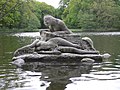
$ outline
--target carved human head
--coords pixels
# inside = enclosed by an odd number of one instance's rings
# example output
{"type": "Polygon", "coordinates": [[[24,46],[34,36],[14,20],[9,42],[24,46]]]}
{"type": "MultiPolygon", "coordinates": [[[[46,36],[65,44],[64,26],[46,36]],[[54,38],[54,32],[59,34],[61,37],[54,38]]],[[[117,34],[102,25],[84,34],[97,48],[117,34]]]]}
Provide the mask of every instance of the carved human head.
{"type": "Polygon", "coordinates": [[[46,26],[50,26],[55,18],[53,16],[49,15],[45,15],[44,18],[44,23],[46,26]]]}

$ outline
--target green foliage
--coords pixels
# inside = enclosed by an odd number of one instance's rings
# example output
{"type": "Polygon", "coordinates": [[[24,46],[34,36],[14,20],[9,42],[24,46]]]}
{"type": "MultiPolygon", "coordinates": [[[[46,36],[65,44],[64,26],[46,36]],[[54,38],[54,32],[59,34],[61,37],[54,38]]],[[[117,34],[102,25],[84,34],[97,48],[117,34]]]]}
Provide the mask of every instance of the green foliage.
{"type": "Polygon", "coordinates": [[[26,29],[24,30],[28,29],[28,31],[32,30],[33,29],[43,28],[44,24],[43,26],[43,16],[47,14],[55,15],[53,14],[55,14],[55,10],[54,7],[51,6],[46,4],[46,3],[39,2],[32,0],[1,0],[0,3],[0,27],[3,28],[7,28],[11,29],[15,28],[20,29],[26,29]]]}
{"type": "Polygon", "coordinates": [[[0,0],[0,28],[16,29],[32,31],[36,29],[36,30],[40,28],[45,28],[43,21],[43,16],[49,14],[61,19],[65,22],[69,29],[70,28],[79,28],[82,30],[94,30],[98,31],[102,29],[107,30],[113,30],[111,29],[119,30],[120,28],[120,0],[60,0],[59,7],[56,9],[50,5],[47,5],[47,4],[43,2],[39,2],[34,0],[0,0]]]}
{"type": "Polygon", "coordinates": [[[20,14],[21,16],[20,17],[19,28],[27,28],[33,30],[31,29],[35,29],[41,26],[40,22],[36,15],[32,12],[31,6],[32,4],[28,2],[24,2],[21,6],[19,10],[20,10],[20,14]]]}
{"type": "Polygon", "coordinates": [[[10,28],[14,26],[15,23],[16,25],[19,15],[18,13],[13,11],[13,10],[17,9],[15,7],[19,2],[16,0],[3,0],[1,1],[0,2],[0,7],[1,5],[0,9],[1,13],[0,11],[0,19],[1,23],[0,21],[1,26],[8,27],[10,28]],[[8,13],[9,13],[9,14],[8,15],[8,13]]]}
{"type": "Polygon", "coordinates": [[[60,0],[58,9],[57,10],[57,17],[58,17],[62,18],[64,14],[63,13],[68,5],[70,0],[60,0]]]}
{"type": "Polygon", "coordinates": [[[34,12],[35,14],[38,18],[41,24],[41,27],[39,28],[44,28],[45,27],[43,23],[43,19],[44,15],[45,15],[49,14],[54,16],[55,15],[55,11],[54,7],[50,6],[52,5],[47,5],[46,3],[42,2],[34,2],[35,6],[34,4],[34,12]]]}
{"type": "MultiPolygon", "coordinates": [[[[39,21],[35,19],[37,18],[33,19],[35,17],[31,10],[30,11],[29,5],[30,5],[29,1],[15,0],[6,0],[6,1],[4,0],[3,5],[2,7],[1,5],[1,11],[0,16],[1,14],[0,18],[1,17],[0,21],[1,19],[1,24],[2,26],[0,27],[6,27],[11,29],[14,28],[26,28],[31,26],[28,26],[29,24],[34,22],[35,20],[37,21],[39,21]],[[29,22],[32,17],[32,21],[31,19],[32,22],[29,22]]],[[[38,25],[39,22],[37,22],[33,25],[38,25]]],[[[34,27],[36,28],[39,26],[34,27]]],[[[1,1],[0,3],[2,3],[1,1]]]]}
{"type": "Polygon", "coordinates": [[[77,18],[78,12],[75,12],[79,10],[79,4],[80,0],[71,0],[68,6],[63,13],[64,14],[63,18],[66,23],[66,25],[67,23],[70,28],[75,28],[78,22],[78,16],[77,18]]]}
{"type": "MultiPolygon", "coordinates": [[[[64,7],[64,12],[62,13],[63,15],[62,14],[63,19],[69,28],[73,28],[90,29],[94,29],[98,30],[103,29],[120,29],[120,3],[119,5],[120,1],[118,0],[70,0],[70,1],[68,0],[68,1],[66,5],[66,7],[64,7]]],[[[67,0],[61,0],[62,3],[63,1],[63,5],[67,0]]]]}

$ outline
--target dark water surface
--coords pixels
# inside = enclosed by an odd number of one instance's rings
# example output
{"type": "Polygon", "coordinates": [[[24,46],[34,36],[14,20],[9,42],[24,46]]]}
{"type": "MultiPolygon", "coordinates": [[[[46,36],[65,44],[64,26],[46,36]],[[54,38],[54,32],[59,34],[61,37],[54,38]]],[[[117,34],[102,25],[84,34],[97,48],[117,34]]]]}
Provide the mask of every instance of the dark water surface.
{"type": "Polygon", "coordinates": [[[101,63],[94,63],[93,68],[86,66],[44,66],[40,64],[42,63],[37,62],[31,63],[27,63],[27,65],[22,68],[22,69],[10,64],[10,63],[12,59],[13,52],[18,48],[28,44],[35,40],[36,36],[39,36],[39,33],[27,33],[7,34],[0,34],[0,90],[120,90],[120,32],[107,32],[97,33],[88,32],[84,33],[78,33],[83,37],[87,36],[89,37],[93,40],[95,48],[99,51],[102,53],[100,54],[108,53],[112,55],[109,59],[105,60],[101,63]]]}

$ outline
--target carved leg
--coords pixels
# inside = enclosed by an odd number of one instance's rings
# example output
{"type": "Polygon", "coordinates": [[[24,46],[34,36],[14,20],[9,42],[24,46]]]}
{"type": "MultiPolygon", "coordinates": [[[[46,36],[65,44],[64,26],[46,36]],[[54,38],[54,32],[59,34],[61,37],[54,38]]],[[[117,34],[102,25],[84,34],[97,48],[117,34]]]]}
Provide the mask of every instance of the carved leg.
{"type": "Polygon", "coordinates": [[[91,51],[83,50],[72,47],[66,47],[60,46],[59,45],[58,50],[64,53],[70,53],[83,54],[99,54],[99,51],[91,51]]]}

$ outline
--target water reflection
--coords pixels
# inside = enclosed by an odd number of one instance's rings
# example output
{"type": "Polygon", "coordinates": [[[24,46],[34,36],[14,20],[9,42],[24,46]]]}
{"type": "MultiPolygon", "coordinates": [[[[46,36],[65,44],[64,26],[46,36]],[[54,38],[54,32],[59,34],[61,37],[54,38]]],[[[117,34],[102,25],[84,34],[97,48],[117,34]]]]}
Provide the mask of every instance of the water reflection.
{"type": "Polygon", "coordinates": [[[84,66],[86,65],[82,66],[46,66],[42,65],[37,62],[33,62],[29,63],[25,63],[27,64],[22,67],[23,68],[18,68],[14,69],[15,67],[12,69],[9,70],[11,71],[7,73],[7,72],[3,70],[1,71],[5,73],[5,74],[0,73],[4,76],[2,77],[1,75],[0,86],[1,86],[0,88],[4,90],[4,89],[7,90],[7,87],[10,90],[47,90],[45,89],[50,90],[63,90],[68,83],[70,82],[69,79],[69,78],[74,77],[80,77],[82,73],[83,74],[88,74],[92,68],[91,64],[90,66],[84,66]]]}
{"type": "Polygon", "coordinates": [[[92,67],[91,65],[89,66],[81,65],[83,66],[48,66],[50,65],[46,66],[45,64],[45,66],[38,63],[39,62],[34,62],[33,64],[33,61],[31,65],[31,63],[26,64],[28,65],[23,66],[23,68],[26,72],[26,70],[30,70],[34,72],[42,72],[41,78],[40,79],[44,81],[51,82],[50,86],[46,89],[49,90],[63,90],[65,88],[65,84],[66,85],[70,82],[69,79],[71,77],[78,77],[76,76],[80,77],[82,73],[87,73],[85,74],[89,73],[92,67]]]}
{"type": "Polygon", "coordinates": [[[17,69],[16,69],[15,73],[16,73],[18,78],[16,78],[18,79],[13,82],[9,82],[10,85],[8,86],[10,86],[9,89],[10,90],[39,90],[37,89],[42,90],[47,90],[45,89],[49,86],[50,82],[46,82],[41,80],[40,81],[41,73],[34,72],[28,71],[23,71],[23,70],[19,68],[17,69]],[[42,86],[40,88],[40,85],[44,85],[42,86]]]}
{"type": "Polygon", "coordinates": [[[69,79],[73,82],[66,85],[66,89],[64,90],[74,90],[72,89],[77,90],[108,90],[106,89],[111,90],[119,90],[120,88],[119,84],[120,82],[120,69],[118,68],[114,68],[113,70],[113,67],[115,67],[112,62],[110,63],[111,62],[107,63],[102,63],[98,65],[100,66],[96,68],[94,64],[93,69],[89,74],[81,74],[81,77],[73,77],[69,79]],[[106,69],[103,68],[107,67],[106,68],[106,69]],[[112,64],[112,67],[111,66],[112,64]]]}
{"type": "MultiPolygon", "coordinates": [[[[119,90],[120,88],[120,84],[119,86],[120,80],[111,80],[113,81],[109,80],[101,81],[95,80],[91,80],[89,81],[73,81],[73,83],[69,84],[65,87],[68,87],[64,90],[119,90]]],[[[78,79],[80,78],[75,78],[78,79]]]]}

